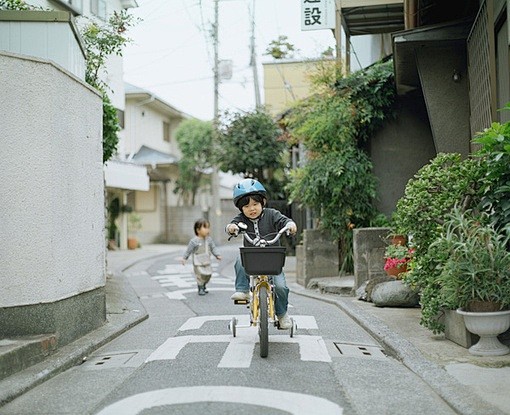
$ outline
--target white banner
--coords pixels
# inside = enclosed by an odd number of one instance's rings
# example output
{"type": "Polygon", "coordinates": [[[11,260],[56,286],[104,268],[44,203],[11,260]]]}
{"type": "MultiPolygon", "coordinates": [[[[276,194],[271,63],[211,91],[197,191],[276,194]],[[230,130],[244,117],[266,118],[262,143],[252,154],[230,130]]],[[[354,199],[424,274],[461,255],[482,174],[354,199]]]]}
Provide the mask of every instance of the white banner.
{"type": "Polygon", "coordinates": [[[335,29],[335,0],[301,0],[301,29],[304,31],[312,30],[331,29],[335,29]]]}

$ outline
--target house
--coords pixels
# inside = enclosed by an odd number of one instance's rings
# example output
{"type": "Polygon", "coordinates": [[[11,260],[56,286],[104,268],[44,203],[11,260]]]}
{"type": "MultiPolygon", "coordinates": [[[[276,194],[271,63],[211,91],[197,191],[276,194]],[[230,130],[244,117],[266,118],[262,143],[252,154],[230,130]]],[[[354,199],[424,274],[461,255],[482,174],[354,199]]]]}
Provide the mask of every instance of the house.
{"type": "Polygon", "coordinates": [[[492,121],[505,121],[509,119],[508,113],[496,111],[510,101],[509,72],[508,2],[504,0],[455,0],[444,2],[429,0],[372,1],[346,0],[341,2],[342,29],[348,37],[371,33],[391,33],[396,88],[398,96],[396,120],[388,122],[369,143],[369,152],[373,161],[374,171],[379,180],[378,203],[379,210],[389,215],[402,195],[407,181],[424,165],[439,152],[457,152],[466,157],[473,149],[471,141],[476,132],[488,127],[492,121]]]}
{"type": "Polygon", "coordinates": [[[178,144],[175,138],[175,132],[181,122],[190,117],[149,91],[125,82],[125,124],[122,136],[118,148],[119,156],[125,160],[147,169],[150,180],[149,188],[145,191],[136,189],[128,194],[126,202],[141,219],[141,228],[136,236],[141,244],[159,242],[165,242],[171,239],[168,226],[169,217],[168,206],[179,206],[179,198],[173,191],[175,187],[175,182],[179,174],[178,165],[181,155],[178,144]]]}

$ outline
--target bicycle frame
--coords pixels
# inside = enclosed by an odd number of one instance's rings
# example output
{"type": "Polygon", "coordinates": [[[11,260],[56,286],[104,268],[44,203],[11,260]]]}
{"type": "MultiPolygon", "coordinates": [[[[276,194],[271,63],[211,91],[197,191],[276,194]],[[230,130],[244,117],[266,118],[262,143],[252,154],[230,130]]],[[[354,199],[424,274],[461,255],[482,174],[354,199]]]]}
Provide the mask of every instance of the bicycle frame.
{"type": "Polygon", "coordinates": [[[250,303],[251,325],[256,326],[259,321],[260,315],[260,291],[261,287],[265,287],[267,291],[268,295],[268,316],[269,320],[273,323],[276,321],[275,317],[275,313],[274,294],[273,287],[269,276],[265,275],[261,275],[257,276],[250,276],[250,287],[252,295],[251,296],[252,299],[250,303]]]}

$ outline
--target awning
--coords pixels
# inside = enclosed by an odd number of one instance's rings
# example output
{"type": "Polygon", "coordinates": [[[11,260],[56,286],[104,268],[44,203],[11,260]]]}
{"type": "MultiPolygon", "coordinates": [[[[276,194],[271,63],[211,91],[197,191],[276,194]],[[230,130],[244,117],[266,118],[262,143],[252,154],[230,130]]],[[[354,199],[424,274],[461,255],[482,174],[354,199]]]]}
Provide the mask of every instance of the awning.
{"type": "Polygon", "coordinates": [[[127,162],[113,160],[109,160],[104,166],[105,183],[106,187],[128,190],[148,191],[150,187],[149,178],[146,167],[127,162]]]}
{"type": "Polygon", "coordinates": [[[132,161],[133,162],[140,165],[146,165],[151,166],[155,168],[162,165],[174,165],[178,163],[179,159],[175,156],[171,154],[162,152],[143,145],[137,153],[133,156],[132,161]]]}
{"type": "Polygon", "coordinates": [[[349,36],[389,33],[404,29],[404,0],[341,0],[341,6],[342,26],[345,33],[349,36]]]}

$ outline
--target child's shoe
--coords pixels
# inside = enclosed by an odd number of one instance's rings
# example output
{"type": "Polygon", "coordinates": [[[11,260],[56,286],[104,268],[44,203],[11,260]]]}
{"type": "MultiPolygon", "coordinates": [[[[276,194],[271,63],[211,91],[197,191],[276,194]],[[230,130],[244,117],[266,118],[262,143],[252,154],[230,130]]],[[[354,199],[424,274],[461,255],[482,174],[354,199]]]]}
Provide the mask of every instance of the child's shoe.
{"type": "Polygon", "coordinates": [[[247,301],[251,298],[250,297],[248,292],[235,292],[231,297],[232,300],[237,301],[247,301]]]}
{"type": "Polygon", "coordinates": [[[284,330],[290,329],[292,326],[292,322],[287,312],[284,314],[280,316],[276,316],[278,317],[278,328],[284,330]]]}

